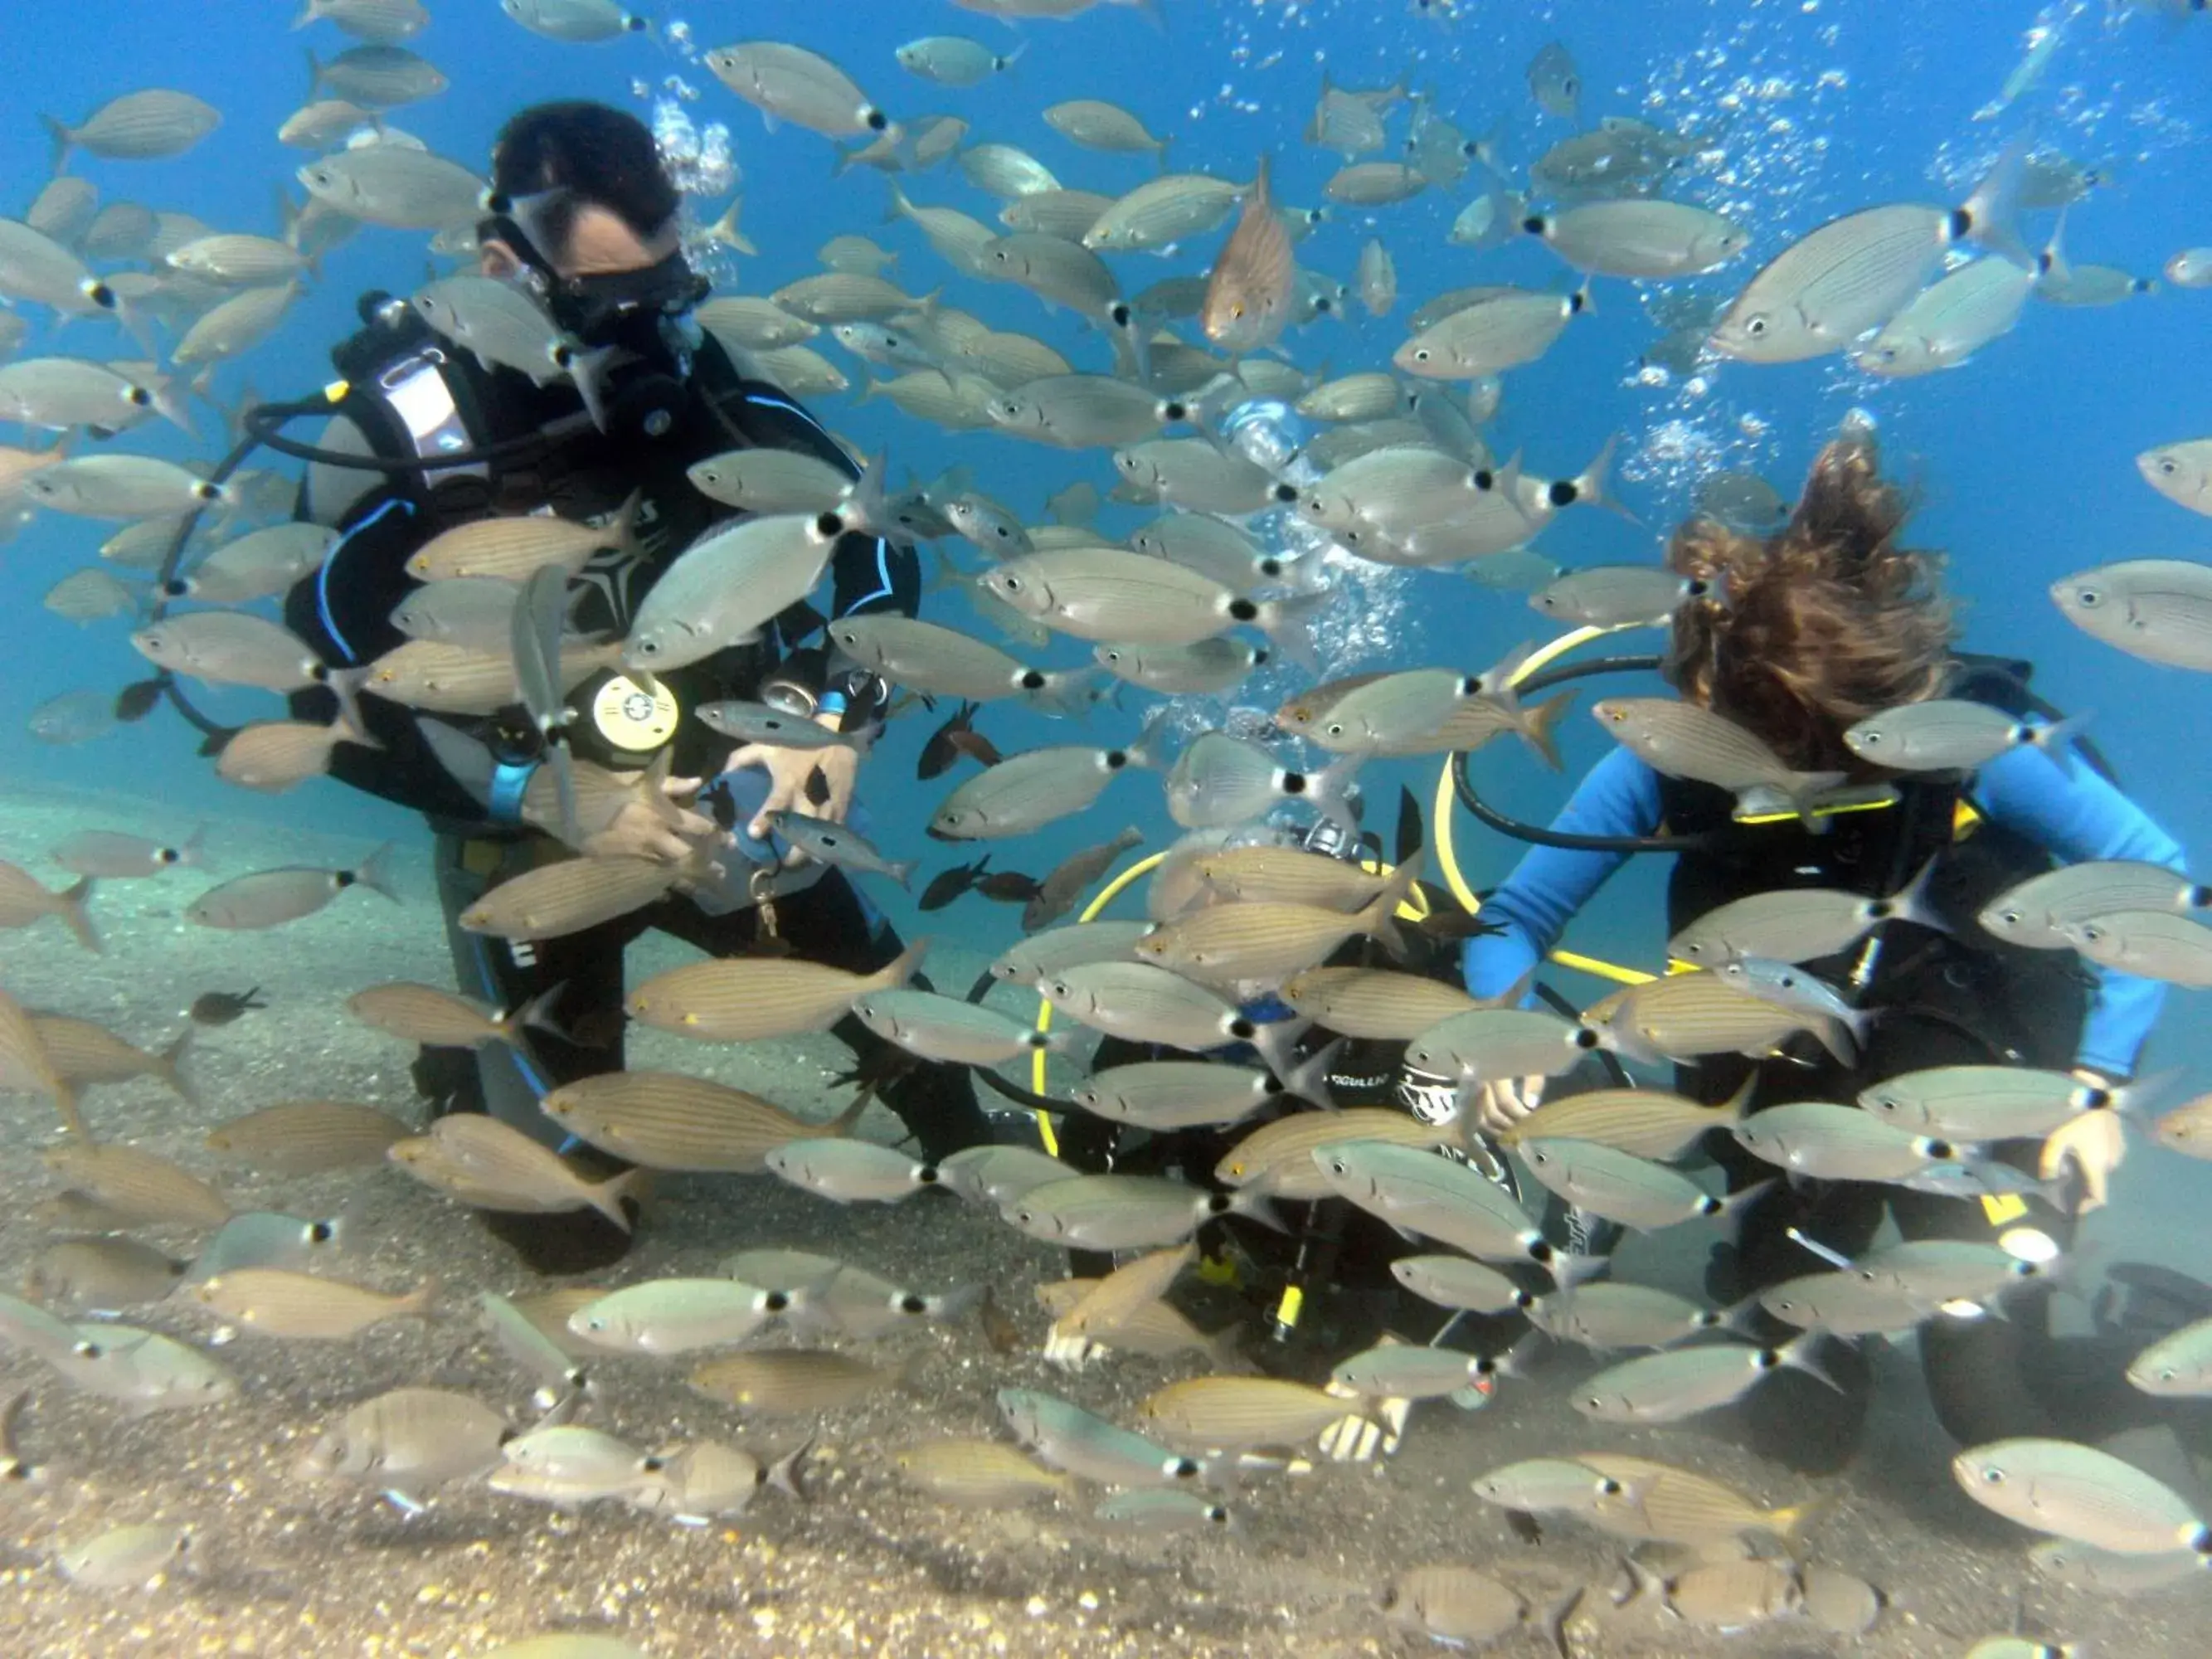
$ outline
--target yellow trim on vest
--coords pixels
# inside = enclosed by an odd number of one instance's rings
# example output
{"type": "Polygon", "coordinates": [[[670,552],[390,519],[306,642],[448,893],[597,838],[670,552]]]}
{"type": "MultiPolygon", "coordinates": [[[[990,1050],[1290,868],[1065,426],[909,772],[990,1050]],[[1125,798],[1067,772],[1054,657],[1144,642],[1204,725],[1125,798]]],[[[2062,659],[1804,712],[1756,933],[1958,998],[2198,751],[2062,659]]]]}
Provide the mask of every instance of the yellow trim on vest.
{"type": "MultiPolygon", "coordinates": [[[[1898,803],[1892,799],[1845,803],[1825,806],[1814,805],[1810,816],[1819,817],[1838,816],[1845,813],[1892,809],[1898,803]]],[[[1802,817],[1796,810],[1785,810],[1776,812],[1735,817],[1733,820],[1737,824],[1748,825],[1796,822],[1802,817]]]]}
{"type": "Polygon", "coordinates": [[[1286,1328],[1295,1328],[1302,1316],[1304,1296],[1302,1286],[1293,1284],[1285,1286],[1275,1314],[1276,1323],[1286,1328]]]}
{"type": "Polygon", "coordinates": [[[349,393],[350,386],[347,380],[341,379],[327,384],[322,390],[321,394],[326,401],[333,404],[340,403],[349,393]]]}
{"type": "Polygon", "coordinates": [[[1983,817],[1969,800],[1961,795],[1955,802],[1952,831],[1954,842],[1967,838],[1984,821],[1983,817]]]}
{"type": "Polygon", "coordinates": [[[1991,1226],[1999,1226],[2024,1216],[2028,1209],[2025,1200],[2016,1194],[1984,1194],[1980,1200],[1986,1218],[1991,1226]]]}

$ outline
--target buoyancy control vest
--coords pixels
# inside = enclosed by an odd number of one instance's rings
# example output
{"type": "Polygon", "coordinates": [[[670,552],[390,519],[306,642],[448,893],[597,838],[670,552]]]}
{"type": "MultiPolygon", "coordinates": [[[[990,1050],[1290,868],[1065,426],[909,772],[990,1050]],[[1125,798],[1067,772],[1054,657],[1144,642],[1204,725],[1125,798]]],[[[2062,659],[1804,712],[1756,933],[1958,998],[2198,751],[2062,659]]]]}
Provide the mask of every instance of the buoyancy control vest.
{"type": "MultiPolygon", "coordinates": [[[[1933,860],[1923,902],[1948,932],[1904,921],[1888,921],[1845,951],[1803,964],[1860,1007],[1878,1012],[1856,1066],[1841,1076],[1831,1061],[1801,1068],[1800,1089],[1760,1091],[1759,1104],[1808,1097],[1929,1065],[2010,1062],[2063,1069],[2071,1066],[2087,1007],[2090,981],[2072,952],[2028,950],[1991,937],[1975,917],[2005,889],[2054,866],[2048,852],[1974,810],[1970,775],[1928,774],[1893,777],[1895,801],[1828,814],[1815,834],[1792,813],[1748,824],[1734,818],[1735,797],[1712,786],[1664,777],[1659,782],[1666,833],[1708,835],[1703,845],[1678,855],[1667,890],[1670,935],[1721,905],[1755,893],[1818,886],[1884,898],[1900,893],[1933,860]]],[[[1962,657],[1963,672],[1950,693],[2027,714],[2025,662],[1962,657]]],[[[1701,1098],[1724,1100],[1742,1079],[1744,1066],[1717,1055],[1684,1077],[1701,1098]]]]}
{"type": "MultiPolygon", "coordinates": [[[[403,568],[409,555],[441,532],[489,516],[546,512],[573,520],[606,522],[629,510],[635,550],[602,550],[579,573],[575,628],[619,637],[644,594],[672,560],[710,526],[741,515],[701,494],[687,475],[696,461],[733,449],[764,447],[799,449],[855,471],[829,435],[777,387],[747,380],[711,335],[668,364],[635,360],[608,376],[602,431],[568,384],[534,385],[519,372],[486,367],[434,334],[409,307],[372,302],[362,305],[368,325],[331,353],[346,388],[331,411],[357,430],[374,457],[423,460],[453,453],[453,467],[398,471],[348,509],[339,526],[347,538],[323,570],[296,591],[287,617],[334,662],[366,662],[403,642],[389,615],[416,586],[403,568]]],[[[688,711],[715,698],[751,696],[786,654],[821,626],[820,615],[800,605],[759,639],[658,678],[603,669],[579,686],[569,700],[580,716],[570,735],[580,757],[617,768],[641,767],[672,743],[676,772],[696,774],[717,741],[688,711]]],[[[533,741],[528,721],[493,716],[473,729],[506,759],[533,741]]]]}

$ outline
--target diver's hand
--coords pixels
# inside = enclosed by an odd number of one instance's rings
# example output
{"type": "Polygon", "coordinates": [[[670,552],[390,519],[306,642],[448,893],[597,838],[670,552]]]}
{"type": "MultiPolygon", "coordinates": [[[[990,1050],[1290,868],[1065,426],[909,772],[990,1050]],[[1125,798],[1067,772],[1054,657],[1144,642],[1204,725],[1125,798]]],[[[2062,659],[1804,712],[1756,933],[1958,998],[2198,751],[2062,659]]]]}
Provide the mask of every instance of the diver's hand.
{"type": "Polygon", "coordinates": [[[750,743],[733,751],[724,769],[726,772],[754,768],[768,772],[771,786],[762,807],[747,827],[747,835],[757,840],[764,839],[769,831],[769,815],[786,810],[842,823],[849,811],[860,758],[857,750],[842,746],[803,750],[750,743]],[[826,787],[827,800],[818,805],[808,798],[808,781],[818,769],[826,787]]]}
{"type": "MultiPolygon", "coordinates": [[[[605,828],[584,838],[580,850],[591,856],[633,856],[673,863],[690,856],[696,841],[720,834],[712,820],[681,807],[670,820],[639,800],[625,804],[605,828]]],[[[686,801],[697,793],[703,780],[672,778],[664,781],[664,793],[671,801],[686,801]]]]}
{"type": "Polygon", "coordinates": [[[2039,1173],[2045,1181],[2061,1176],[2069,1158],[2080,1170],[2085,1188],[2076,1210],[2081,1215],[2103,1206],[2108,1199],[2110,1177],[2124,1161],[2126,1150],[2124,1124],[2118,1114],[2107,1109],[2081,1112],[2045,1138],[2039,1161],[2039,1173]]]}
{"type": "Polygon", "coordinates": [[[1471,1098],[1480,1127],[1492,1134],[1500,1133],[1537,1110],[1541,1103],[1547,1079],[1540,1075],[1515,1079],[1503,1079],[1478,1086],[1471,1098]]]}

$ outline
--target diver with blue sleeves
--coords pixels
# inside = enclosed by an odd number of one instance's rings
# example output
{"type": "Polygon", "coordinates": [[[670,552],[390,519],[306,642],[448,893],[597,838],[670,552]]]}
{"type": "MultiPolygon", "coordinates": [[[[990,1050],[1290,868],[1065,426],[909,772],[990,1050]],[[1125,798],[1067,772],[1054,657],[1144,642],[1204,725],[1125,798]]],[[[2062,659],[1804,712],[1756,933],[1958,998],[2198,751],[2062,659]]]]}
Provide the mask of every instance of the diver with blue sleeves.
{"type": "MultiPolygon", "coordinates": [[[[1795,769],[1844,770],[1853,784],[1891,787],[1808,827],[1794,814],[1743,823],[1728,791],[1662,775],[1624,747],[1601,760],[1480,911],[1498,930],[1469,941],[1462,964],[1469,994],[1495,997],[1523,980],[1626,857],[1681,840],[1667,892],[1670,935],[1724,903],[1754,893],[1820,886],[1891,898],[1929,869],[1923,902],[1941,928],[1893,919],[1840,955],[1802,964],[1873,1015],[1859,1054],[1715,1055],[1676,1073],[1682,1093],[1719,1103],[1752,1079],[1751,1112],[1802,1099],[1850,1103],[1868,1085],[1905,1072],[1961,1063],[2066,1069],[2107,1088],[2131,1077],[2164,1001],[2164,986],[2107,969],[2087,970],[2071,951],[2027,950],[1988,934],[1975,919],[1996,894],[2061,862],[2133,859],[2183,870],[2182,848],[2131,800],[2087,765],[2021,744],[1971,773],[1889,774],[1856,759],[1841,734],[1877,711],[1939,696],[1982,700],[2027,719],[2024,667],[1953,655],[1951,617],[1929,556],[1899,544],[1905,501],[1881,476],[1871,438],[1855,432],[1824,449],[1787,527],[1764,540],[1698,519],[1679,528],[1668,555],[1673,569],[1706,586],[1676,614],[1662,671],[1679,693],[1753,731],[1795,769]]],[[[2117,1413],[2149,1405],[2118,1376],[2126,1354],[2110,1343],[2061,1342],[2048,1334],[2048,1284],[2008,1298],[2002,1316],[1933,1318],[1918,1329],[1923,1368],[1938,1419],[1961,1443],[2063,1432],[2063,1421],[2110,1433],[2117,1413]]],[[[1735,1304],[1773,1284],[1866,1250],[1887,1212],[1907,1238],[1976,1238],[2044,1254],[2071,1241],[2073,1220],[2009,1193],[1980,1200],[1862,1182],[1778,1182],[1745,1213],[1740,1242],[1714,1250],[1706,1288],[1718,1304],[1735,1304]]],[[[1778,1376],[1737,1407],[1754,1447],[1811,1472],[1839,1467],[1860,1442],[1871,1377],[1861,1352],[1832,1344],[1822,1358],[1844,1395],[1794,1371],[1778,1376]]],[[[2086,1181],[2085,1207],[2099,1203],[2124,1146],[2114,1113],[2086,1112],[2046,1146],[2041,1173],[2086,1181]]],[[[1470,1103],[1483,1127],[1500,1132],[1538,1108],[1543,1079],[1486,1085],[1470,1103]]],[[[1776,1175],[1723,1134],[1705,1139],[1735,1192],[1776,1175]]],[[[1791,1330],[1754,1310],[1753,1334],[1779,1340],[1791,1330]]]]}
{"type": "MultiPolygon", "coordinates": [[[[788,448],[854,471],[823,427],[778,386],[749,377],[690,315],[708,289],[684,258],[678,195],[647,128],[624,111],[565,102],[526,109],[506,124],[495,150],[493,211],[477,228],[483,273],[529,288],[595,362],[592,407],[565,380],[543,386],[446,347],[407,304],[373,295],[362,307],[367,327],[333,352],[345,386],[317,447],[263,440],[312,461],[300,512],[345,532],[324,564],[289,595],[286,623],[331,664],[366,664],[404,641],[390,614],[416,586],[406,562],[440,532],[489,517],[542,513],[608,526],[607,543],[570,581],[573,628],[619,639],[653,583],[700,535],[733,516],[687,477],[694,463],[734,448],[788,448]]],[[[462,990],[506,1010],[559,990],[527,1048],[422,1049],[414,1075],[436,1111],[483,1110],[550,1143],[561,1138],[537,1103],[553,1086],[623,1066],[623,949],[650,927],[720,957],[776,947],[849,972],[874,972],[900,954],[900,940],[841,872],[788,861],[762,836],[769,813],[787,809],[841,820],[851,806],[857,766],[889,702],[884,682],[838,659],[803,603],[781,614],[760,638],[663,675],[602,669],[570,691],[565,739],[580,759],[665,784],[667,811],[632,801],[581,850],[674,860],[715,847],[725,882],[563,937],[514,944],[465,932],[456,920],[484,890],[565,850],[520,820],[526,793],[548,752],[538,725],[519,705],[482,718],[423,712],[371,696],[362,705],[373,746],[341,743],[330,769],[338,781],[424,812],[437,833],[436,875],[462,990]],[[766,702],[854,736],[855,744],[817,750],[729,746],[696,716],[701,704],[731,697],[766,702]]],[[[848,1016],[835,1028],[929,1158],[989,1138],[965,1070],[915,1062],[848,1016]]],[[[832,615],[917,611],[921,578],[912,547],[848,532],[831,557],[832,615]]],[[[555,1216],[480,1214],[544,1271],[576,1271],[619,1255],[627,1236],[591,1211],[555,1216]]],[[[328,720],[332,699],[319,689],[295,698],[298,718],[328,720]]]]}

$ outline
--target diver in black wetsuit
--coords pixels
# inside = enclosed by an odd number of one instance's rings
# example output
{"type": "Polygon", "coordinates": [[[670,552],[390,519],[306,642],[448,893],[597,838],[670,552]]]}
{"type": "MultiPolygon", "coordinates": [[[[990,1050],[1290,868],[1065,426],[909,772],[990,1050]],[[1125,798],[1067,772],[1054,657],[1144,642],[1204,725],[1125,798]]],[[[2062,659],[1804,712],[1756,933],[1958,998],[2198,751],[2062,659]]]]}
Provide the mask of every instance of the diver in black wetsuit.
{"type": "MultiPolygon", "coordinates": [[[[754,446],[793,449],[854,471],[822,427],[779,387],[747,377],[689,317],[707,288],[684,261],[678,230],[678,198],[647,130],[631,115],[598,105],[563,102],[522,111],[502,131],[495,155],[495,215],[479,227],[483,271],[538,293],[554,320],[589,348],[611,348],[596,423],[574,387],[486,366],[441,340],[404,303],[364,301],[365,330],[332,354],[349,387],[319,447],[363,457],[360,466],[313,465],[300,511],[346,532],[323,567],[290,593],[286,622],[331,665],[365,664],[403,641],[389,614],[416,586],[404,562],[440,532],[485,517],[550,511],[566,520],[609,522],[631,501],[635,549],[602,549],[573,581],[574,628],[619,638],[651,585],[701,533],[733,516],[691,485],[686,469],[710,455],[754,446]],[[376,463],[449,454],[453,468],[381,471],[376,463]]],[[[441,1110],[487,1110],[543,1139],[558,1139],[536,1101],[559,1083],[620,1067],[623,947],[650,927],[722,956],[743,952],[772,933],[808,959],[859,972],[883,967],[900,941],[840,872],[762,864],[753,902],[711,912],[684,896],[564,938],[514,945],[465,933],[451,921],[489,886],[558,854],[557,843],[519,822],[523,793],[545,752],[537,728],[518,707],[481,718],[429,714],[371,696],[362,707],[376,749],[341,744],[331,769],[342,781],[424,811],[437,832],[438,882],[462,989],[508,1010],[562,986],[552,1015],[577,1041],[532,1030],[528,1051],[424,1049],[416,1079],[441,1110]]],[[[737,756],[692,713],[717,698],[765,700],[865,738],[881,724],[887,699],[883,682],[804,645],[823,620],[802,604],[782,615],[764,638],[662,676],[599,672],[571,692],[573,750],[597,765],[641,773],[667,751],[672,797],[684,799],[702,778],[722,830],[758,830],[766,811],[789,807],[842,819],[854,795],[855,751],[749,748],[737,756]]],[[[880,1092],[931,1158],[988,1137],[963,1070],[912,1065],[848,1015],[836,1029],[867,1070],[897,1071],[880,1092]]],[[[833,554],[834,614],[916,611],[921,582],[912,547],[848,532],[833,554]]],[[[620,1252],[623,1235],[590,1212],[489,1219],[543,1267],[571,1270],[620,1252]]],[[[718,824],[697,811],[667,817],[634,804],[585,842],[585,851],[676,860],[718,824]]],[[[301,718],[329,718],[331,696],[318,689],[295,699],[301,718]]],[[[758,860],[773,859],[761,842],[738,840],[758,860]]]]}
{"type": "MultiPolygon", "coordinates": [[[[1693,600],[1677,615],[1664,671],[1680,692],[1758,733],[1792,766],[1891,783],[1894,799],[1834,811],[1811,834],[1793,812],[1743,823],[1728,792],[1658,775],[1625,747],[1605,757],[1481,912],[1503,930],[1469,944],[1464,967],[1472,994],[1497,994],[1522,978],[1628,852],[1680,847],[1668,890],[1669,934],[1731,899],[1791,887],[1836,887],[1879,898],[1897,895],[1933,860],[1926,899],[1949,932],[1890,921],[1840,957],[1802,964],[1874,1015],[1863,1050],[1849,1065],[1810,1049],[1761,1060],[1713,1054],[1677,1073],[1682,1092],[1717,1103],[1756,1071],[1753,1111],[1802,1099],[1850,1103],[1867,1085],[1908,1071],[1962,1063],[2065,1069],[2106,1088],[2129,1078],[2160,1006],[2163,987],[2107,970],[2088,973],[2070,952],[2023,950],[1988,935],[1974,920],[1991,897],[2061,860],[2137,860],[2181,869],[2180,848],[2086,763],[2068,771],[2037,747],[2021,745],[1972,773],[1876,776],[1841,744],[1844,728],[1879,710],[1936,696],[1978,699],[2029,717],[2024,666],[1953,656],[1949,617],[1924,556],[1898,545],[1905,505],[1881,477],[1872,442],[1851,436],[1823,451],[1789,527],[1765,542],[1695,520],[1677,532],[1669,561],[1726,600],[1693,600]]],[[[2003,1317],[1934,1318],[1918,1329],[1923,1368],[1938,1419],[1962,1443],[2055,1432],[2061,1420],[2100,1434],[2122,1425],[2112,1413],[2147,1403],[2119,1381],[2124,1347],[2050,1339],[2047,1282],[2007,1297],[2003,1317]]],[[[2035,1253],[2069,1243],[2074,1218],[2007,1192],[1983,1198],[1929,1194],[1886,1184],[1779,1182],[1745,1214],[1740,1244],[1715,1251],[1707,1288],[1723,1304],[1826,1266],[1808,1244],[1850,1258],[1867,1249],[1887,1212],[1908,1237],[1969,1237],[2035,1253]]],[[[1810,1471],[1837,1468],[1859,1443],[1871,1377],[1862,1353],[1832,1343],[1821,1356],[1845,1395],[1794,1371],[1770,1379],[1737,1408],[1755,1447],[1810,1471]]],[[[2042,1174],[2075,1165],[2096,1202],[2121,1148],[2113,1113],[2083,1112],[2044,1150],[2042,1174]]],[[[1536,1109],[1542,1079],[1492,1085],[1477,1097],[1481,1121],[1499,1130],[1536,1109]]],[[[1706,1137],[1734,1191],[1777,1175],[1723,1135],[1706,1137]]],[[[1791,1329],[1754,1311],[1754,1333],[1778,1340],[1791,1329]]]]}

